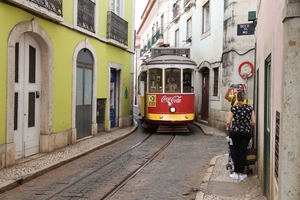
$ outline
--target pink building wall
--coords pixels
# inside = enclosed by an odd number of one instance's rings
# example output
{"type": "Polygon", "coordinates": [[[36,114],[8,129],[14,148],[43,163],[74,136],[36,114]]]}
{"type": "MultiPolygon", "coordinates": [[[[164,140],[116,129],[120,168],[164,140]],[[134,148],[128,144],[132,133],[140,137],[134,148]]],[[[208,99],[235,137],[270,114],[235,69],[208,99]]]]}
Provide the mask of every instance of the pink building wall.
{"type": "Polygon", "coordinates": [[[269,0],[258,0],[256,36],[257,40],[256,65],[257,73],[258,92],[257,96],[258,100],[258,107],[256,108],[258,117],[258,131],[258,162],[259,178],[268,199],[300,199],[300,136],[299,131],[300,125],[300,108],[299,104],[300,94],[299,90],[294,90],[300,82],[300,69],[299,65],[300,59],[300,1],[280,0],[275,1],[269,0]],[[265,89],[266,74],[266,62],[270,55],[270,83],[269,88],[265,89]],[[269,107],[264,98],[269,91],[270,92],[269,107]],[[270,111],[270,124],[268,127],[268,120],[267,115],[270,111]],[[276,113],[280,113],[279,118],[276,118],[276,113]],[[279,136],[276,141],[276,132],[279,136]],[[275,151],[279,153],[277,158],[275,151]]]}

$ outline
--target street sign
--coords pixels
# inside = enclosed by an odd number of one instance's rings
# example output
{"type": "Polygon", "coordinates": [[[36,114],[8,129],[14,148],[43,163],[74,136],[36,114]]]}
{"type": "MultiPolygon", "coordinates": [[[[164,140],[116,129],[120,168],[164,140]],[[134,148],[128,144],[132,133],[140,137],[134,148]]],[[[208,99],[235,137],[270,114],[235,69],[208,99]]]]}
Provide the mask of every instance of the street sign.
{"type": "Polygon", "coordinates": [[[253,23],[249,23],[245,24],[238,24],[237,27],[237,33],[238,37],[240,35],[253,35],[254,33],[254,28],[253,23]]]}
{"type": "Polygon", "coordinates": [[[254,66],[251,62],[247,61],[246,61],[244,62],[243,62],[239,65],[238,70],[239,75],[243,78],[246,79],[247,77],[247,79],[251,77],[253,75],[254,71],[254,66]]]}

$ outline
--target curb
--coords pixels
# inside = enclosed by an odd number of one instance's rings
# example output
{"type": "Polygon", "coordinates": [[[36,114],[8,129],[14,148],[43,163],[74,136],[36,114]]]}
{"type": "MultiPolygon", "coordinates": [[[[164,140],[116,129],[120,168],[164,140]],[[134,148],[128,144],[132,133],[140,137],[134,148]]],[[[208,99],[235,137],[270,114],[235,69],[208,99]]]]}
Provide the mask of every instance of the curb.
{"type": "Polygon", "coordinates": [[[196,197],[196,199],[194,200],[203,200],[205,196],[205,192],[207,188],[208,184],[209,180],[210,181],[212,174],[214,170],[214,168],[218,159],[221,157],[228,155],[226,154],[222,154],[224,155],[219,155],[212,158],[210,162],[210,167],[207,169],[205,174],[202,180],[202,182],[200,186],[199,192],[197,192],[196,197]]]}
{"type": "MultiPolygon", "coordinates": [[[[109,145],[122,139],[134,132],[138,127],[138,123],[134,120],[133,119],[133,124],[131,130],[123,134],[119,137],[112,139],[97,146],[96,146],[86,149],[80,153],[75,154],[60,160],[56,162],[51,163],[48,165],[35,170],[25,175],[8,180],[3,183],[0,184],[0,194],[8,190],[14,189],[18,186],[31,180],[48,172],[61,166],[78,158],[79,158],[99,149],[109,145]]],[[[54,150],[53,152],[49,152],[49,154],[48,155],[55,152],[54,150]]],[[[43,155],[41,158],[44,157],[43,155]]],[[[74,144],[75,145],[79,143],[74,144]]]]}

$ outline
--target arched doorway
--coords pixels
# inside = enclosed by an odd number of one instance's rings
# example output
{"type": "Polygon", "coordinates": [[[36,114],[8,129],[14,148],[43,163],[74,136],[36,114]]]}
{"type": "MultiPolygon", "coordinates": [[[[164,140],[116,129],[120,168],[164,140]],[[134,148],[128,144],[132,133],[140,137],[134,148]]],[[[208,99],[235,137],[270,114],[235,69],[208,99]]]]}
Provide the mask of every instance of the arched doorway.
{"type": "Polygon", "coordinates": [[[92,103],[93,89],[93,63],[94,63],[92,55],[90,51],[86,49],[83,49],[79,51],[77,58],[76,79],[76,122],[77,136],[77,140],[91,135],[92,133],[92,107],[93,101],[92,103]]]}

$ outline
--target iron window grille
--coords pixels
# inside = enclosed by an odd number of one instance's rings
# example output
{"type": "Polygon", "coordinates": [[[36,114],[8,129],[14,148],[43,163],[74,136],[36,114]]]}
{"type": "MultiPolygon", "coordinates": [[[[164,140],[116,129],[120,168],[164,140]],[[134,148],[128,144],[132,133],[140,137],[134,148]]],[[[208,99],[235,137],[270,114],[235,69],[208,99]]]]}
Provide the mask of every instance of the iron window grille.
{"type": "Polygon", "coordinates": [[[58,15],[58,16],[62,16],[62,6],[63,0],[29,0],[29,1],[34,3],[58,15]]]}
{"type": "Polygon", "coordinates": [[[107,39],[112,39],[124,45],[128,46],[128,22],[123,19],[113,12],[112,11],[108,11],[107,16],[107,39]]]}
{"type": "Polygon", "coordinates": [[[95,32],[94,24],[95,22],[95,3],[89,0],[78,0],[77,9],[78,9],[77,18],[77,26],[78,26],[92,32],[95,32]]]}

